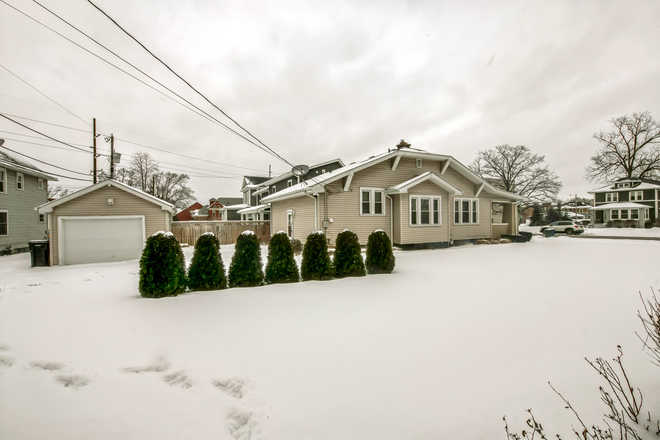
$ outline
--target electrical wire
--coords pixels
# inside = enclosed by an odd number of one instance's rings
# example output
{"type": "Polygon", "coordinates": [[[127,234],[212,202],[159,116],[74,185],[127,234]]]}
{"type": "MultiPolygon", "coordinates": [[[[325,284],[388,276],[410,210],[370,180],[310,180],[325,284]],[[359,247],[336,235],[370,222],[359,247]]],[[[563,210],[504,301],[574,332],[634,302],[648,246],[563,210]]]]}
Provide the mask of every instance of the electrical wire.
{"type": "MultiPolygon", "coordinates": [[[[5,133],[14,134],[12,135],[17,135],[30,138],[43,140],[43,138],[38,136],[33,136],[15,132],[12,132],[4,130],[0,130],[0,132],[5,133]]],[[[88,145],[84,144],[75,143],[71,142],[72,145],[75,145],[83,147],[88,147],[88,145]]]]}
{"type": "MultiPolygon", "coordinates": [[[[70,170],[47,163],[39,160],[32,157],[19,152],[13,150],[3,146],[3,148],[14,153],[31,159],[44,164],[60,169],[77,174],[86,175],[86,174],[70,170]]],[[[60,175],[49,172],[38,170],[46,174],[75,180],[86,181],[90,181],[92,180],[83,179],[67,176],[60,175]]]]}
{"type": "Polygon", "coordinates": [[[41,104],[30,101],[12,96],[7,94],[1,93],[0,94],[0,95],[13,99],[31,104],[49,109],[55,111],[64,113],[64,111],[51,107],[41,104]]]}
{"type": "Polygon", "coordinates": [[[153,53],[130,33],[121,26],[111,17],[100,8],[94,4],[91,0],[86,0],[104,15],[133,40],[177,77],[187,85],[201,97],[249,135],[269,151],[272,155],[293,167],[293,165],[269,147],[225,112],[194,87],[167,64],[153,53]]]}
{"type": "Polygon", "coordinates": [[[44,124],[58,127],[82,132],[89,133],[89,131],[87,130],[75,128],[73,127],[56,124],[43,121],[29,118],[17,115],[6,113],[1,113],[8,116],[16,117],[15,118],[23,119],[44,124]]]}
{"type": "Polygon", "coordinates": [[[29,130],[39,134],[43,136],[52,140],[71,147],[78,150],[85,151],[84,149],[75,146],[52,137],[42,133],[23,124],[1,113],[0,112],[0,117],[2,117],[15,123],[29,130]]]}
{"type": "Polygon", "coordinates": [[[5,137],[3,137],[3,139],[23,143],[51,148],[64,150],[68,152],[70,152],[90,154],[92,152],[88,152],[84,151],[84,152],[72,150],[62,147],[43,144],[16,139],[5,137]]]}
{"type": "Polygon", "coordinates": [[[0,64],[0,68],[1,67],[15,77],[46,98],[67,112],[80,120],[84,123],[91,126],[91,124],[67,109],[61,105],[33,86],[19,76],[8,69],[4,65],[0,64]]]}

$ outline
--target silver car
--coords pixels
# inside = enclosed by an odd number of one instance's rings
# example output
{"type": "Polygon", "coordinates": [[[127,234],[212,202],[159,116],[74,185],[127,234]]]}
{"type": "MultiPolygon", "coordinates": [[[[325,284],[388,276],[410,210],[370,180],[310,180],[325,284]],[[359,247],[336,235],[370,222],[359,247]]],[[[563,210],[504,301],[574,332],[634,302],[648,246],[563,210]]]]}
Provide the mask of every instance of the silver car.
{"type": "Polygon", "coordinates": [[[546,229],[553,228],[557,233],[562,232],[566,233],[568,235],[576,234],[580,234],[584,232],[583,227],[571,221],[557,221],[539,228],[542,234],[546,229]]]}

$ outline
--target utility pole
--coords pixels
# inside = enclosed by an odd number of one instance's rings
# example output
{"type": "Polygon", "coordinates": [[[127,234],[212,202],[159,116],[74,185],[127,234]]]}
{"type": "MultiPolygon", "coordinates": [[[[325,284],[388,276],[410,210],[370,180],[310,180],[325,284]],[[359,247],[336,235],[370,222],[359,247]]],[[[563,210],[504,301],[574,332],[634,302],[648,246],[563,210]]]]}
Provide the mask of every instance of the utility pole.
{"type": "Polygon", "coordinates": [[[110,145],[111,149],[110,162],[110,179],[113,180],[114,178],[114,137],[112,133],[110,136],[110,145]]]}
{"type": "Polygon", "coordinates": [[[97,147],[96,140],[97,136],[96,129],[96,118],[93,118],[93,183],[96,184],[97,182],[97,161],[96,163],[97,155],[97,147]]]}
{"type": "Polygon", "coordinates": [[[270,180],[271,177],[271,165],[269,165],[269,175],[268,176],[270,180]]]}

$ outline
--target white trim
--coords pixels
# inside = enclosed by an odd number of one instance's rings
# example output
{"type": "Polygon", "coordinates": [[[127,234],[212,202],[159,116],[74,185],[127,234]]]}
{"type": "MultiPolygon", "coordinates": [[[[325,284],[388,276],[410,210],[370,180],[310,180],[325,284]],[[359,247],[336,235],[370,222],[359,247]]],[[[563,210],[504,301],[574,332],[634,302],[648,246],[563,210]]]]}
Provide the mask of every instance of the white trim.
{"type": "Polygon", "coordinates": [[[146,215],[120,215],[118,216],[62,216],[58,217],[58,265],[66,265],[64,254],[64,237],[62,233],[63,229],[63,220],[81,220],[88,219],[86,220],[117,219],[136,218],[140,218],[142,223],[142,246],[144,247],[146,240],[146,215]]]}
{"type": "Polygon", "coordinates": [[[441,171],[440,175],[444,175],[446,171],[450,165],[451,161],[451,159],[447,159],[441,171]]]}
{"type": "Polygon", "coordinates": [[[288,179],[287,182],[287,188],[293,186],[293,181],[292,179],[288,179]]]}
{"type": "Polygon", "coordinates": [[[618,192],[609,192],[611,193],[606,193],[606,203],[618,202],[619,201],[618,192]],[[608,200],[609,197],[612,200],[608,200]]]}
{"type": "Polygon", "coordinates": [[[473,197],[478,198],[479,196],[479,195],[483,189],[484,189],[485,185],[486,184],[482,183],[479,188],[475,194],[475,196],[473,197]]]}
{"type": "Polygon", "coordinates": [[[39,214],[38,212],[38,223],[41,224],[45,223],[46,218],[46,214],[39,214]],[[43,215],[43,221],[41,218],[43,215]]]}
{"type": "Polygon", "coordinates": [[[418,227],[431,227],[442,226],[442,196],[424,195],[409,195],[409,200],[408,221],[409,227],[415,228],[418,227]],[[421,199],[429,199],[429,224],[421,224],[421,199]],[[416,223],[412,224],[412,202],[414,198],[416,202],[416,223]],[[434,201],[438,201],[438,223],[434,222],[434,201]]]}
{"type": "Polygon", "coordinates": [[[634,191],[629,191],[629,201],[643,201],[644,199],[644,195],[642,190],[636,190],[634,191]],[[638,194],[641,197],[637,197],[638,194]]]}
{"type": "Polygon", "coordinates": [[[24,191],[25,187],[25,180],[24,173],[18,172],[16,172],[16,190],[19,191],[24,191]]]}
{"type": "Polygon", "coordinates": [[[461,190],[432,172],[426,172],[420,175],[387,189],[385,194],[400,194],[407,193],[409,189],[425,181],[429,180],[442,189],[446,191],[451,195],[457,196],[463,194],[461,190]]]}
{"type": "Polygon", "coordinates": [[[0,194],[7,194],[7,170],[4,168],[0,168],[0,173],[3,173],[0,177],[0,181],[2,184],[2,189],[0,190],[0,194]]]}
{"type": "Polygon", "coordinates": [[[360,187],[359,200],[359,216],[386,216],[385,192],[385,188],[360,187]],[[362,212],[363,210],[363,192],[370,192],[369,207],[369,213],[366,214],[362,212]],[[375,196],[376,192],[381,194],[381,200],[380,202],[382,206],[381,213],[376,215],[375,210],[375,203],[376,205],[375,196]]]}
{"type": "Polygon", "coordinates": [[[479,202],[479,198],[453,198],[452,220],[454,225],[479,225],[480,223],[479,208],[480,210],[479,202]],[[469,201],[469,222],[463,222],[463,202],[469,201]],[[459,222],[456,221],[456,215],[457,211],[459,215],[459,222]],[[456,205],[458,201],[460,210],[456,211],[456,205]],[[473,221],[475,212],[476,214],[476,221],[477,222],[473,221]],[[476,210],[474,204],[476,201],[476,210]]]}
{"type": "Polygon", "coordinates": [[[287,211],[286,223],[287,221],[286,230],[287,236],[291,239],[295,238],[294,237],[294,222],[295,212],[292,208],[287,211]]]}
{"type": "Polygon", "coordinates": [[[355,173],[349,173],[346,179],[347,179],[343,189],[344,192],[346,192],[350,189],[350,185],[352,181],[354,174],[355,173]]]}
{"type": "Polygon", "coordinates": [[[0,209],[0,213],[6,213],[6,220],[7,234],[0,234],[0,238],[1,237],[9,236],[9,212],[8,210],[0,209]]]}
{"type": "Polygon", "coordinates": [[[37,186],[39,190],[43,190],[44,188],[44,179],[40,178],[38,178],[38,184],[37,186]]]}
{"type": "Polygon", "coordinates": [[[395,159],[394,163],[392,167],[392,171],[395,171],[399,163],[402,156],[401,155],[397,155],[395,159]]]}

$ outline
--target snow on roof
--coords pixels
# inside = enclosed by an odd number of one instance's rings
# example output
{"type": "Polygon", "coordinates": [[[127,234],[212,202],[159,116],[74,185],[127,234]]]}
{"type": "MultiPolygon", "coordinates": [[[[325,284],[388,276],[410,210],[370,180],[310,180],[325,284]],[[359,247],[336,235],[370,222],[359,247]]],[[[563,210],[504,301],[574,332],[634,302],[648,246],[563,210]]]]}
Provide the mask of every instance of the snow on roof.
{"type": "Polygon", "coordinates": [[[4,151],[0,151],[0,165],[9,168],[17,170],[21,172],[43,178],[47,180],[58,181],[58,179],[54,177],[47,174],[35,166],[28,162],[17,158],[8,153],[4,151]]]}
{"type": "Polygon", "coordinates": [[[619,209],[638,209],[643,208],[648,209],[653,207],[646,205],[631,202],[624,202],[620,203],[612,203],[589,208],[592,211],[596,210],[619,209]]]}
{"type": "Polygon", "coordinates": [[[595,189],[588,192],[591,194],[612,192],[623,191],[630,191],[650,189],[655,189],[660,188],[660,184],[656,184],[647,182],[643,182],[637,186],[631,187],[625,187],[615,188],[615,185],[609,185],[595,189]]]}
{"type": "Polygon", "coordinates": [[[259,206],[255,206],[242,209],[237,211],[237,213],[241,214],[245,214],[249,213],[260,212],[270,207],[267,205],[257,205],[259,206]]]}
{"type": "Polygon", "coordinates": [[[225,206],[222,208],[220,208],[220,211],[227,210],[238,210],[243,209],[249,207],[249,205],[245,204],[236,204],[238,205],[233,205],[225,206]]]}

